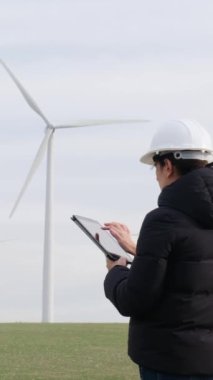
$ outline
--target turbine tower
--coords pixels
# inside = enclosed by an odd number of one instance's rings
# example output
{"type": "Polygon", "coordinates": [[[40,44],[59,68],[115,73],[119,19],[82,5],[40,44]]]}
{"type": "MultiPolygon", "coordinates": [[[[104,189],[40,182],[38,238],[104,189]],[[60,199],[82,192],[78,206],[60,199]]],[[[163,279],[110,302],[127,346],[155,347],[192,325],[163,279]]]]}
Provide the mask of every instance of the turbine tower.
{"type": "Polygon", "coordinates": [[[128,123],[137,123],[146,122],[149,120],[139,119],[110,119],[88,120],[80,120],[73,122],[69,125],[53,125],[45,116],[29,93],[25,89],[20,82],[5,63],[0,58],[0,63],[7,72],[15,84],[30,107],[42,118],[46,125],[45,135],[37,152],[28,174],[9,216],[12,217],[34,174],[38,168],[46,152],[47,152],[46,181],[45,219],[44,232],[44,244],[43,267],[43,277],[42,300],[42,322],[53,322],[53,302],[54,298],[53,289],[53,247],[54,243],[53,232],[53,172],[53,143],[54,133],[57,129],[68,128],[72,128],[118,124],[128,123]]]}

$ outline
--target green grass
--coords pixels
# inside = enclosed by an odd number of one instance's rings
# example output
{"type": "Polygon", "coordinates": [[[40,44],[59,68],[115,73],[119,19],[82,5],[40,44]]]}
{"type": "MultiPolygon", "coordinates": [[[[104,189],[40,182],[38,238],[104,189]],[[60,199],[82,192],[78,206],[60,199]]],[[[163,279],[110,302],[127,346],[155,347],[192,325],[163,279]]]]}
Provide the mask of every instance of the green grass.
{"type": "Polygon", "coordinates": [[[91,380],[137,380],[139,379],[137,366],[133,364],[127,355],[127,344],[128,324],[26,324],[18,323],[16,324],[0,324],[0,380],[91,380]]]}

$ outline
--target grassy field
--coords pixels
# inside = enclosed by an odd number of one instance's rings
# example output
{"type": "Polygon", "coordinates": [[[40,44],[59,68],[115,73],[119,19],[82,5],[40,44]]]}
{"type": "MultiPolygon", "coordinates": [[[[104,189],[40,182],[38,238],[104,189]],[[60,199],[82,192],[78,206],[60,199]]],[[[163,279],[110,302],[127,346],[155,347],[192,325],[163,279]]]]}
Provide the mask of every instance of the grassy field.
{"type": "Polygon", "coordinates": [[[127,334],[128,328],[127,324],[26,324],[19,323],[15,324],[0,324],[0,380],[84,380],[137,380],[139,379],[137,366],[132,363],[126,354],[127,346],[127,334]]]}

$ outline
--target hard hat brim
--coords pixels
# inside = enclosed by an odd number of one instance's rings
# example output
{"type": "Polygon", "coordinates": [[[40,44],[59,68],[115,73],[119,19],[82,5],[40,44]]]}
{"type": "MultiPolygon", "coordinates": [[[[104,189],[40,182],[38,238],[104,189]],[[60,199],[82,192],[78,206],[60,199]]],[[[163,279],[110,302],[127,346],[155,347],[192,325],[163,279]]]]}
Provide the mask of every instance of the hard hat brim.
{"type": "Polygon", "coordinates": [[[153,157],[154,156],[156,152],[150,152],[144,155],[140,158],[140,162],[141,162],[148,165],[152,165],[154,164],[153,157]]]}
{"type": "Polygon", "coordinates": [[[209,163],[213,162],[213,152],[212,150],[208,150],[198,149],[192,149],[188,150],[188,149],[185,150],[176,148],[176,149],[169,150],[163,149],[159,151],[154,150],[147,153],[140,158],[140,162],[141,162],[148,165],[154,165],[153,157],[160,152],[165,154],[175,152],[188,152],[187,157],[182,157],[185,159],[196,159],[206,161],[209,163]],[[188,153],[192,152],[191,153],[191,154],[188,153]]]}

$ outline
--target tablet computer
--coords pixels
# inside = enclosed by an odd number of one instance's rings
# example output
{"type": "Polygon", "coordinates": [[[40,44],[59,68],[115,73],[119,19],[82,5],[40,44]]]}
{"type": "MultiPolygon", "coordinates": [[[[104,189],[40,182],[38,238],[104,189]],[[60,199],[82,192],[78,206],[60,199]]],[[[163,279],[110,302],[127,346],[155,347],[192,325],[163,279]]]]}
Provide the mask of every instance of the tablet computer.
{"type": "Polygon", "coordinates": [[[112,260],[118,260],[120,256],[126,258],[127,262],[130,263],[132,262],[134,257],[130,254],[125,251],[118,243],[116,239],[112,236],[108,230],[104,230],[102,225],[97,221],[86,217],[77,215],[73,215],[71,218],[82,231],[101,249],[104,254],[112,260]]]}

